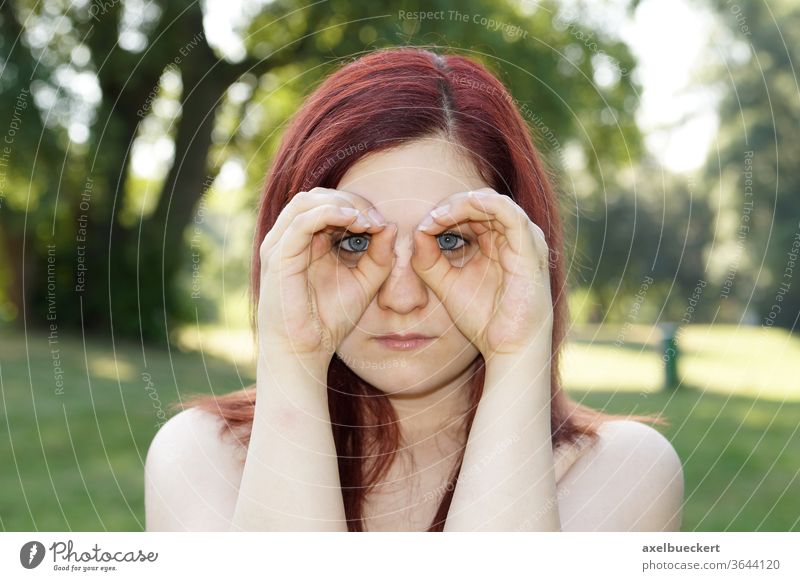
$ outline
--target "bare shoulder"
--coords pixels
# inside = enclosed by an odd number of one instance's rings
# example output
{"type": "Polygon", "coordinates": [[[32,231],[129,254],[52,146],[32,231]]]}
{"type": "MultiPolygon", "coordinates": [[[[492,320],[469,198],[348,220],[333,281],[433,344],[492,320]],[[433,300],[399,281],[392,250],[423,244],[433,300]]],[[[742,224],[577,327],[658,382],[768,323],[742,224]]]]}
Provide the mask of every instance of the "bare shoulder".
{"type": "Polygon", "coordinates": [[[228,523],[234,511],[244,462],[245,453],[232,437],[220,437],[222,420],[213,414],[194,408],[189,408],[178,413],[161,426],[149,446],[144,471],[146,531],[179,531],[228,530],[228,523]]]}
{"type": "Polygon", "coordinates": [[[666,437],[653,427],[633,420],[616,420],[607,422],[598,429],[598,437],[574,462],[559,482],[559,510],[563,531],[679,531],[681,522],[684,487],[682,463],[675,449],[666,437]]]}

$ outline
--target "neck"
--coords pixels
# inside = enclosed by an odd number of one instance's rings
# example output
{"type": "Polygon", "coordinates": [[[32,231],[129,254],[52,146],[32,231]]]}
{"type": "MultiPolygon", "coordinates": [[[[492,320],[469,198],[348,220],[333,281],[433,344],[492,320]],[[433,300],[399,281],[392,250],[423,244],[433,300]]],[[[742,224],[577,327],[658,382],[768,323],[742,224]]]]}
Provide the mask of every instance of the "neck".
{"type": "Polygon", "coordinates": [[[412,447],[419,446],[426,447],[445,440],[452,441],[458,439],[470,405],[470,387],[474,377],[476,365],[472,364],[464,372],[452,380],[420,394],[390,396],[390,400],[398,416],[401,432],[408,446],[412,447]]]}

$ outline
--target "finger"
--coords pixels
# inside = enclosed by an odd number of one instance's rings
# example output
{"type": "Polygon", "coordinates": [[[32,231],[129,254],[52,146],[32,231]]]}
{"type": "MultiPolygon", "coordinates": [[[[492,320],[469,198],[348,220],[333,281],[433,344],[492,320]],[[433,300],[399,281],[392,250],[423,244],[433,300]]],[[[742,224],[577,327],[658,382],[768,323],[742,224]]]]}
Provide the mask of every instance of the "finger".
{"type": "Polygon", "coordinates": [[[451,196],[444,200],[420,223],[419,227],[423,232],[435,237],[447,230],[470,231],[475,234],[475,240],[480,251],[491,260],[499,260],[499,251],[505,244],[505,234],[506,228],[488,208],[477,208],[470,199],[469,191],[451,196]],[[486,236],[487,232],[499,235],[499,239],[495,236],[486,236]]]}
{"type": "Polygon", "coordinates": [[[474,215],[472,208],[481,213],[493,216],[491,227],[502,233],[512,251],[524,261],[533,261],[540,263],[546,257],[546,253],[542,254],[539,238],[544,239],[536,234],[534,228],[538,229],[525,212],[508,196],[502,195],[488,188],[472,192],[454,202],[451,209],[444,216],[434,217],[434,222],[438,224],[446,223],[450,220],[458,220],[465,216],[470,216],[474,215]]]}
{"type": "Polygon", "coordinates": [[[545,233],[535,222],[531,221],[530,224],[537,247],[539,255],[548,259],[548,263],[547,265],[549,268],[549,247],[545,233]]]}
{"type": "Polygon", "coordinates": [[[336,227],[345,228],[350,231],[361,233],[366,232],[375,233],[385,228],[368,221],[356,208],[342,207],[331,204],[325,204],[313,208],[296,216],[273,251],[282,263],[307,253],[315,233],[330,227],[336,227]]]}
{"type": "Polygon", "coordinates": [[[359,260],[352,272],[364,289],[370,300],[376,294],[383,283],[388,277],[393,266],[394,258],[394,245],[397,234],[397,223],[389,223],[377,233],[372,235],[366,252],[359,260]]]}
{"type": "Polygon", "coordinates": [[[446,295],[453,267],[450,262],[441,252],[436,237],[419,230],[413,231],[414,250],[410,262],[413,269],[428,287],[441,299],[446,295]]]}
{"type": "Polygon", "coordinates": [[[473,221],[468,224],[473,233],[479,236],[491,231],[491,221],[480,222],[478,221],[473,221]]]}
{"type": "Polygon", "coordinates": [[[263,240],[260,248],[262,259],[271,252],[274,247],[279,243],[286,231],[298,215],[323,204],[331,204],[343,207],[353,207],[369,218],[370,209],[375,212],[376,224],[380,221],[385,221],[366,199],[359,195],[334,189],[317,187],[307,192],[299,192],[292,198],[278,216],[273,226],[263,240]]]}
{"type": "Polygon", "coordinates": [[[437,235],[454,226],[463,223],[476,223],[482,225],[485,231],[492,229],[497,230],[500,234],[504,233],[504,224],[497,222],[493,209],[487,207],[483,208],[476,206],[471,203],[469,192],[463,192],[449,197],[439,203],[419,224],[418,228],[431,235],[437,235]]]}

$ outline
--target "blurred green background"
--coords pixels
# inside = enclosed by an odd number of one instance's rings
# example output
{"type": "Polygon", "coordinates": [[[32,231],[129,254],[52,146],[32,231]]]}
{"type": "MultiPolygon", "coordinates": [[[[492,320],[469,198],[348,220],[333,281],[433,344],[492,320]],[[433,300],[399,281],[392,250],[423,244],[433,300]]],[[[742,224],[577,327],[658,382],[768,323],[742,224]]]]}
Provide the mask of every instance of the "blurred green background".
{"type": "Polygon", "coordinates": [[[0,387],[3,415],[0,425],[0,527],[4,530],[140,530],[144,527],[142,471],[147,448],[170,404],[196,392],[224,393],[254,382],[246,308],[250,247],[259,188],[288,118],[321,79],[343,63],[376,48],[413,44],[468,55],[486,64],[510,89],[552,174],[562,200],[573,322],[562,371],[573,398],[613,413],[663,413],[672,424],[660,430],[675,444],[687,476],[683,530],[800,530],[800,370],[798,254],[800,247],[800,93],[792,64],[800,59],[800,8],[789,0],[603,1],[503,1],[354,3],[330,0],[307,6],[299,1],[17,1],[0,3],[0,387]],[[678,388],[664,389],[662,323],[679,323],[678,388]]]}

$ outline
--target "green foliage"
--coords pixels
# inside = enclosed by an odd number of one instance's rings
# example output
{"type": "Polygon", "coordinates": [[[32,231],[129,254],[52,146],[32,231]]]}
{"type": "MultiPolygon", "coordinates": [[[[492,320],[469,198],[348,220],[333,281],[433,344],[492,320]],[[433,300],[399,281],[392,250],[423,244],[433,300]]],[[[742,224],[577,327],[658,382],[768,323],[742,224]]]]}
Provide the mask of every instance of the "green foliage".
{"type": "MultiPolygon", "coordinates": [[[[309,5],[292,0],[276,1],[255,9],[242,33],[244,59],[235,62],[207,40],[200,3],[188,0],[70,4],[54,0],[2,4],[2,38],[20,40],[0,46],[9,65],[3,76],[0,115],[12,117],[14,96],[30,88],[6,189],[13,187],[0,214],[5,239],[2,268],[15,274],[6,287],[3,312],[13,317],[27,298],[29,324],[47,325],[48,303],[58,304],[58,326],[164,342],[176,324],[214,315],[212,301],[200,307],[189,299],[192,281],[185,276],[193,258],[185,239],[198,203],[227,161],[236,160],[246,168],[250,217],[259,186],[288,119],[308,93],[336,67],[374,48],[411,45],[464,54],[482,61],[508,85],[555,175],[563,169],[563,152],[568,143],[584,152],[590,172],[598,176],[625,155],[637,155],[640,139],[632,116],[633,60],[624,44],[581,23],[579,14],[564,19],[553,2],[540,4],[470,0],[455,7],[443,0],[354,4],[337,0],[309,5]],[[173,143],[173,157],[146,178],[133,172],[131,162],[136,149],[165,139],[173,143]],[[86,279],[85,290],[76,292],[80,262],[86,279]],[[55,245],[57,261],[48,263],[48,248],[55,245]],[[54,287],[47,287],[48,264],[53,272],[54,287]],[[595,155],[597,141],[606,145],[595,155]],[[77,238],[85,231],[85,245],[77,238]]],[[[222,253],[208,252],[207,273],[221,268],[210,263],[222,253]]]]}
{"type": "Polygon", "coordinates": [[[796,166],[800,154],[800,110],[797,105],[799,91],[793,63],[800,62],[800,9],[793,1],[763,2],[756,0],[743,0],[735,4],[715,0],[709,2],[729,29],[723,62],[705,71],[706,82],[720,87],[725,95],[720,105],[719,151],[707,163],[706,180],[722,189],[718,211],[730,221],[717,242],[728,252],[719,257],[730,265],[724,276],[730,277],[731,298],[753,309],[763,324],[796,328],[800,311],[800,295],[797,291],[800,254],[800,174],[796,166]]]}
{"type": "Polygon", "coordinates": [[[708,296],[713,294],[709,286],[705,249],[711,243],[713,231],[708,228],[714,219],[707,195],[695,178],[672,175],[642,162],[636,165],[630,172],[618,177],[613,189],[603,192],[603,196],[588,197],[579,201],[578,211],[569,227],[575,238],[573,261],[569,266],[574,286],[587,286],[596,309],[587,316],[592,321],[640,322],[662,320],[679,321],[684,315],[689,300],[698,284],[702,285],[705,298],[692,314],[692,322],[711,321],[717,305],[708,296]]]}

